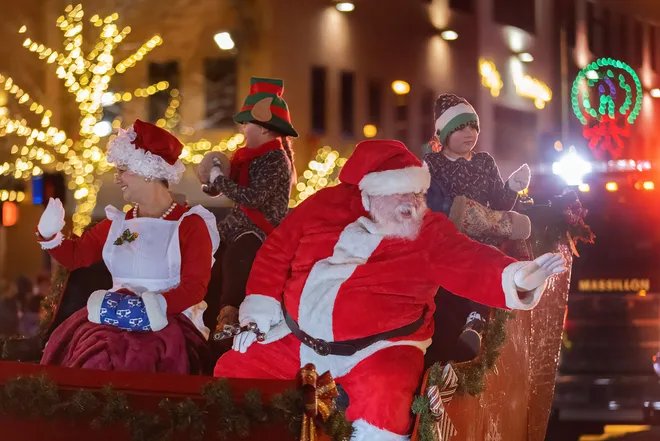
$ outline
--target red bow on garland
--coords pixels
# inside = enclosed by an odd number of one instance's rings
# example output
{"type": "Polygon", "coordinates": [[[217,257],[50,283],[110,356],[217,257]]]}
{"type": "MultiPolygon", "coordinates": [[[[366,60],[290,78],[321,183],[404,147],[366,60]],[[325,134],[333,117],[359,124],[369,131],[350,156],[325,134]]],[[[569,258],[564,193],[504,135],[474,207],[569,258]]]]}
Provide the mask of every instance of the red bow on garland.
{"type": "Polygon", "coordinates": [[[299,374],[303,393],[303,398],[304,410],[300,441],[315,441],[317,438],[316,431],[317,417],[325,422],[335,409],[335,400],[339,394],[335,382],[329,372],[319,376],[313,364],[307,364],[301,370],[299,374]]]}

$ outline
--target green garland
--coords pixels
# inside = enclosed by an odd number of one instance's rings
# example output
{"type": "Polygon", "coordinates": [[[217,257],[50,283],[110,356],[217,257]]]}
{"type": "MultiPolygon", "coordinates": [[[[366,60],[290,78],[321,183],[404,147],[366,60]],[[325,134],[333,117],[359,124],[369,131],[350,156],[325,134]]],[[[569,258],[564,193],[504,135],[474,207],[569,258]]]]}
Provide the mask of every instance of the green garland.
{"type": "MultiPolygon", "coordinates": [[[[498,358],[502,347],[506,339],[506,322],[514,317],[514,313],[504,310],[493,310],[493,314],[488,322],[483,335],[482,351],[479,357],[473,361],[452,365],[458,377],[458,384],[457,393],[475,396],[482,392],[485,387],[485,376],[487,372],[493,369],[498,358]]],[[[413,399],[412,409],[413,413],[419,416],[419,441],[436,441],[434,426],[435,421],[430,411],[430,402],[424,391],[413,399]]],[[[441,387],[442,364],[437,362],[430,367],[426,387],[436,385],[441,387]]]]}
{"type": "MultiPolygon", "coordinates": [[[[202,399],[196,401],[189,398],[177,401],[165,397],[158,403],[158,410],[154,412],[140,411],[132,408],[127,395],[108,386],[100,391],[93,391],[81,389],[63,398],[58,385],[44,375],[20,377],[10,380],[0,387],[0,414],[20,417],[58,417],[90,421],[91,427],[99,429],[115,424],[123,424],[129,431],[132,441],[168,441],[177,433],[186,433],[187,438],[194,441],[200,440],[213,430],[217,439],[223,440],[249,437],[252,428],[261,424],[277,422],[286,426],[295,437],[299,434],[302,421],[303,407],[302,395],[299,390],[291,389],[274,396],[269,403],[264,403],[258,390],[247,390],[242,400],[235,401],[232,397],[229,382],[225,379],[214,380],[205,385],[201,391],[202,399]]],[[[351,437],[352,425],[347,421],[343,412],[336,411],[323,425],[323,431],[335,441],[346,441],[351,437]]]]}

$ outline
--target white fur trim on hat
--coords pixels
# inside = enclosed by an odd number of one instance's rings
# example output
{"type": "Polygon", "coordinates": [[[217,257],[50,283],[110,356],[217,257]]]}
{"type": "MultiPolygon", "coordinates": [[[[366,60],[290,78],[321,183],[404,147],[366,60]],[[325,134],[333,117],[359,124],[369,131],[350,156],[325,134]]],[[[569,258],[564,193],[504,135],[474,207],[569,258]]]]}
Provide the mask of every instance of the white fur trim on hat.
{"type": "Polygon", "coordinates": [[[463,103],[458,104],[449,108],[438,117],[435,123],[435,128],[436,132],[440,132],[442,130],[450,123],[452,119],[462,114],[474,114],[478,122],[478,117],[476,112],[474,108],[469,104],[463,103]]]}
{"type": "Polygon", "coordinates": [[[362,192],[368,195],[377,196],[397,194],[416,193],[424,192],[429,188],[431,179],[427,164],[425,163],[420,167],[408,167],[400,169],[368,173],[360,180],[359,187],[362,192]]]}
{"type": "Polygon", "coordinates": [[[186,168],[178,158],[174,165],[171,165],[161,157],[138,147],[133,144],[136,134],[132,128],[125,130],[120,128],[118,134],[108,145],[107,162],[113,164],[118,167],[123,167],[137,174],[146,178],[167,180],[169,183],[174,184],[179,182],[186,168]]]}

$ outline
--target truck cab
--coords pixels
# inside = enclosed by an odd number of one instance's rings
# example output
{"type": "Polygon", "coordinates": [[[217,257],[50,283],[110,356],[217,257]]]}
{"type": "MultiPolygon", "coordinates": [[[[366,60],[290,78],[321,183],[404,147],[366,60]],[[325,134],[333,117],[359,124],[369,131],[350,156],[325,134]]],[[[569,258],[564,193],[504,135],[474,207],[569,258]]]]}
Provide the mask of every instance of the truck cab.
{"type": "Polygon", "coordinates": [[[559,367],[557,375],[548,440],[576,441],[581,433],[600,433],[604,424],[660,424],[660,361],[658,353],[660,349],[660,173],[647,161],[621,160],[590,164],[590,169],[574,187],[583,205],[589,211],[586,220],[597,237],[594,244],[580,247],[579,256],[574,259],[559,367]]]}

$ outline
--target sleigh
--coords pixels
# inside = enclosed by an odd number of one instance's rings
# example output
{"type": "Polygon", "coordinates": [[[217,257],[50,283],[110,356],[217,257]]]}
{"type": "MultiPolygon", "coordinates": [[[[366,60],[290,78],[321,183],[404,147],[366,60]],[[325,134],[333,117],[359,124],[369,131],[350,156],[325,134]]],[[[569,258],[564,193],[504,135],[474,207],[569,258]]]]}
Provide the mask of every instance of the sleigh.
{"type": "MultiPolygon", "coordinates": [[[[26,343],[4,342],[3,359],[10,355],[31,362],[0,361],[0,426],[3,430],[3,439],[22,440],[50,439],[55,440],[87,439],[104,440],[201,440],[224,439],[266,440],[340,440],[349,438],[351,427],[340,410],[332,410],[338,393],[331,378],[306,365],[297,381],[218,380],[208,376],[190,376],[150,373],[106,372],[37,365],[38,357],[26,343]]],[[[570,270],[553,279],[536,309],[508,314],[498,313],[490,318],[481,354],[472,361],[460,363],[437,363],[426,370],[413,406],[415,418],[412,440],[435,441],[440,433],[449,441],[543,441],[551,407],[570,278],[570,270]],[[438,393],[441,405],[434,408],[428,392],[432,388],[438,393]]],[[[549,251],[560,251],[571,263],[573,243],[564,220],[564,208],[541,206],[527,210],[533,225],[531,239],[507,249],[510,254],[527,253],[536,256],[549,251]]],[[[69,274],[57,311],[51,323],[50,330],[84,304],[84,294],[109,284],[109,275],[99,266],[69,274]]],[[[219,266],[216,262],[208,292],[218,292],[219,266]]],[[[207,295],[212,317],[219,306],[207,295]]]]}

